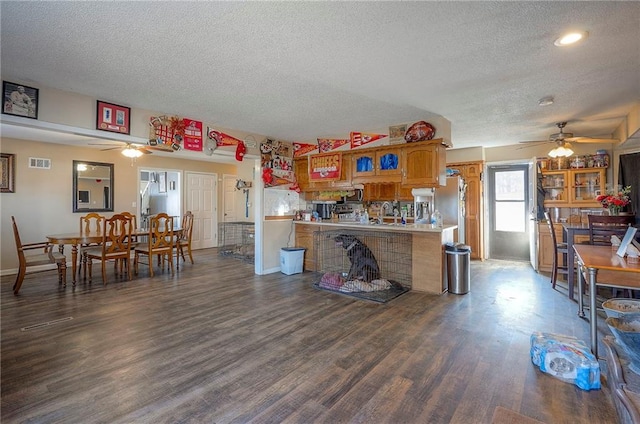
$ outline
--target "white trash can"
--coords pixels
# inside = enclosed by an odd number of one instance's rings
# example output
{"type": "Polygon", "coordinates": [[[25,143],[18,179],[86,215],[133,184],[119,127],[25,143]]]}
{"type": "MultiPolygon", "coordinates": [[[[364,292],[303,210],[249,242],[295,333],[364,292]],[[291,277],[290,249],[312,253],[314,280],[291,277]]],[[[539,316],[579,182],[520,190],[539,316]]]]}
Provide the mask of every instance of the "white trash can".
{"type": "Polygon", "coordinates": [[[293,248],[285,247],[287,248],[281,248],[280,255],[281,272],[286,275],[290,275],[303,272],[304,253],[306,249],[293,247],[293,248]]]}

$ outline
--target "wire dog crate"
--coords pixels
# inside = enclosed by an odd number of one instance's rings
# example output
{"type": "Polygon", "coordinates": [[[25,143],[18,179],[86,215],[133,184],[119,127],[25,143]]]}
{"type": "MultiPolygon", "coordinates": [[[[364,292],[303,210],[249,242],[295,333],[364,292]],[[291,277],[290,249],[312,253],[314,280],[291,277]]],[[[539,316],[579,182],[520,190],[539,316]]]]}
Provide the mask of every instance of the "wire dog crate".
{"type": "Polygon", "coordinates": [[[255,255],[255,226],[253,222],[223,222],[219,224],[219,254],[233,257],[253,262],[255,255]]]}
{"type": "Polygon", "coordinates": [[[336,243],[336,237],[343,235],[348,235],[356,237],[358,241],[366,245],[374,257],[373,260],[377,262],[380,272],[380,278],[396,281],[406,288],[411,288],[412,280],[412,234],[403,233],[374,231],[338,230],[336,231],[320,231],[314,232],[314,238],[316,270],[322,273],[337,273],[346,276],[352,265],[347,253],[346,246],[342,246],[336,243]]]}

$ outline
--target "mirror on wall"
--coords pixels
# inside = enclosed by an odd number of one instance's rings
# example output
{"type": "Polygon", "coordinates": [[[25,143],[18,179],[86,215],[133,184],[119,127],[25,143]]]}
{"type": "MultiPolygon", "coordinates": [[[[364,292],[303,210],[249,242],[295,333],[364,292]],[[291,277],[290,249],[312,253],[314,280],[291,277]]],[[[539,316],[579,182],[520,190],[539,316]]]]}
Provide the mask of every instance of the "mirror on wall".
{"type": "Polygon", "coordinates": [[[114,182],[114,165],[109,163],[105,163],[73,160],[73,212],[90,212],[113,211],[113,202],[114,196],[113,192],[114,182]]]}

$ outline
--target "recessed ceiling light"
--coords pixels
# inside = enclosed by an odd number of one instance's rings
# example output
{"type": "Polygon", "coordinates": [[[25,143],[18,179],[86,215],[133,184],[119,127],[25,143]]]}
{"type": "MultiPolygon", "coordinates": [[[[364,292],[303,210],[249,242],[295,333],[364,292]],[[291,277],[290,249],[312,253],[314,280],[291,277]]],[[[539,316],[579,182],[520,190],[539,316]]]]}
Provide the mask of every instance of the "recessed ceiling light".
{"type": "Polygon", "coordinates": [[[547,96],[542,98],[538,101],[539,106],[548,106],[554,103],[554,98],[551,96],[547,96]]]}
{"type": "Polygon", "coordinates": [[[554,41],[554,45],[559,46],[567,46],[578,42],[587,38],[588,33],[583,31],[575,31],[566,34],[562,36],[554,41]]]}

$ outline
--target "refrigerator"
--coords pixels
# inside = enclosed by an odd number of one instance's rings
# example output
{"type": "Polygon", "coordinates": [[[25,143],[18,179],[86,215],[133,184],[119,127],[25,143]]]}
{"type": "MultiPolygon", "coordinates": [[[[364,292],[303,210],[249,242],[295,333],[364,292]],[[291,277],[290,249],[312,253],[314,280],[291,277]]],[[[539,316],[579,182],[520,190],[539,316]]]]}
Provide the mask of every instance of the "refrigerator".
{"type": "Polygon", "coordinates": [[[461,243],[465,243],[465,208],[466,186],[464,179],[460,176],[452,176],[446,178],[447,185],[435,188],[433,210],[437,210],[442,214],[443,220],[443,224],[458,225],[457,236],[457,241],[461,243]]]}

